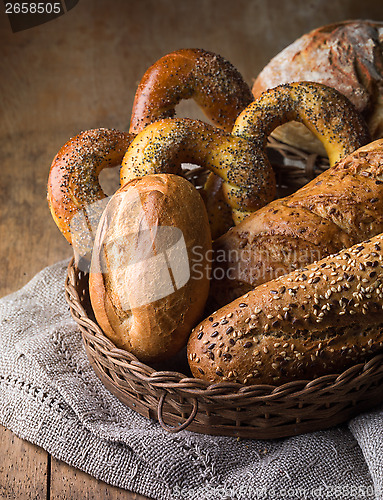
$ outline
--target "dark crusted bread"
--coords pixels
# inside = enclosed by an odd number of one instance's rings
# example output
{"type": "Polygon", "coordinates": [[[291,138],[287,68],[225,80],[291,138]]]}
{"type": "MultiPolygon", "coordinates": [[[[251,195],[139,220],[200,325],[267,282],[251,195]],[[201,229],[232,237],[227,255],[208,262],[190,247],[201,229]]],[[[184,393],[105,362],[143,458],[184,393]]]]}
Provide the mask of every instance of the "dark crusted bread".
{"type": "Polygon", "coordinates": [[[323,259],[302,269],[263,284],[212,314],[193,330],[188,343],[188,361],[194,376],[213,382],[224,381],[234,381],[246,384],[280,384],[298,379],[309,380],[329,373],[339,373],[348,367],[369,358],[383,347],[383,233],[371,239],[323,259]]]}

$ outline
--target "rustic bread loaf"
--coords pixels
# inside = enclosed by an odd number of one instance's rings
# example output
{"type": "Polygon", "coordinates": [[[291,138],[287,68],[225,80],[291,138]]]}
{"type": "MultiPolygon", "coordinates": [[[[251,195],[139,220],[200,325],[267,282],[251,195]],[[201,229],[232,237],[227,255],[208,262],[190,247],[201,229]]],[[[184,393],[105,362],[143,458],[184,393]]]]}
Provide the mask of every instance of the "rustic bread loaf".
{"type": "MultiPolygon", "coordinates": [[[[283,50],[268,63],[255,80],[252,90],[256,99],[263,91],[281,84],[307,80],[323,83],[338,90],[350,100],[366,119],[373,140],[383,137],[383,22],[359,20],[336,23],[318,28],[304,35],[283,50]]],[[[292,122],[277,128],[272,135],[281,141],[307,151],[326,155],[323,147],[317,139],[305,128],[297,122],[292,122]]]]}
{"type": "Polygon", "coordinates": [[[280,384],[298,379],[309,380],[329,373],[339,373],[348,367],[369,358],[383,348],[383,233],[371,239],[323,259],[302,269],[263,284],[222,308],[207,318],[192,332],[188,344],[189,365],[194,376],[213,382],[224,381],[233,381],[245,384],[280,384]]]}
{"type": "Polygon", "coordinates": [[[91,303],[98,323],[106,335],[115,345],[132,353],[145,362],[155,362],[169,358],[185,346],[191,329],[201,319],[209,289],[209,263],[206,259],[211,247],[211,238],[206,210],[201,197],[191,183],[179,176],[168,174],[157,174],[133,180],[118,190],[108,203],[98,227],[93,251],[89,283],[91,303]]]}

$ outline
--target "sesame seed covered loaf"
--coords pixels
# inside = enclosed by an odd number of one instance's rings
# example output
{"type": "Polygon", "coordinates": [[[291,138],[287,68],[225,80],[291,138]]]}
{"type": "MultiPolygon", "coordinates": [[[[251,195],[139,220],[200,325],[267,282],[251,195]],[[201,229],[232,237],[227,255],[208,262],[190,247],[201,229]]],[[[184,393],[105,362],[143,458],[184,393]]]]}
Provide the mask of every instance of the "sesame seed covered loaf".
{"type": "Polygon", "coordinates": [[[188,359],[193,376],[213,382],[233,381],[245,384],[268,384],[277,385],[294,380],[310,380],[326,374],[339,373],[348,367],[369,358],[383,348],[383,233],[375,237],[325,258],[306,267],[263,284],[212,314],[193,330],[188,343],[188,359]]]}
{"type": "Polygon", "coordinates": [[[311,263],[383,232],[383,139],[359,148],[290,196],[273,201],[249,216],[214,242],[214,270],[210,290],[210,300],[214,310],[263,283],[311,263]]]}

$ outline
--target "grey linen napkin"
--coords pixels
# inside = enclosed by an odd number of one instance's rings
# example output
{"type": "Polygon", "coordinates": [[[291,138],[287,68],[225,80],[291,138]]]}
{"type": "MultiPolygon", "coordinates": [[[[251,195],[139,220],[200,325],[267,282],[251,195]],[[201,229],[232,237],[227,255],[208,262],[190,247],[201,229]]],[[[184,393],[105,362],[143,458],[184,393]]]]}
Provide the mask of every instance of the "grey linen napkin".
{"type": "Polygon", "coordinates": [[[359,499],[366,498],[383,499],[383,409],[356,417],[346,425],[329,430],[273,441],[247,440],[225,437],[215,437],[184,431],[174,435],[163,430],[158,423],[145,418],[126,407],[104,388],[89,365],[77,326],[71,317],[64,296],[64,282],[67,264],[66,260],[43,270],[21,290],[0,300],[0,423],[17,435],[42,447],[54,456],[108,483],[157,499],[215,499],[293,499],[330,498],[359,499]]]}

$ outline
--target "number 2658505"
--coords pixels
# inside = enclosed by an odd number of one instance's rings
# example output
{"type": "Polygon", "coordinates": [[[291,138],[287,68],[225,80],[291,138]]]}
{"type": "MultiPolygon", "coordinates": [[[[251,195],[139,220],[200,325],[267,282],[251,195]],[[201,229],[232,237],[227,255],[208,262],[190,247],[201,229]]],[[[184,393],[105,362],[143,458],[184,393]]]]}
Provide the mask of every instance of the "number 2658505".
{"type": "Polygon", "coordinates": [[[46,2],[31,3],[27,2],[17,3],[13,3],[7,2],[5,5],[5,14],[42,14],[46,13],[48,14],[55,13],[57,14],[62,12],[61,2],[46,2]]]}

